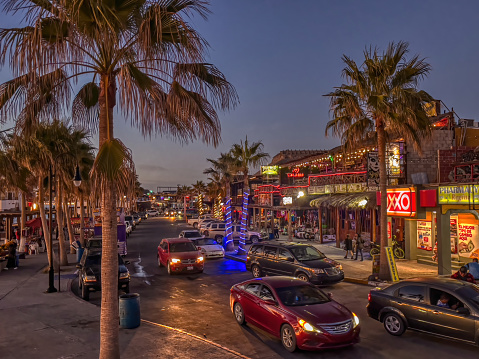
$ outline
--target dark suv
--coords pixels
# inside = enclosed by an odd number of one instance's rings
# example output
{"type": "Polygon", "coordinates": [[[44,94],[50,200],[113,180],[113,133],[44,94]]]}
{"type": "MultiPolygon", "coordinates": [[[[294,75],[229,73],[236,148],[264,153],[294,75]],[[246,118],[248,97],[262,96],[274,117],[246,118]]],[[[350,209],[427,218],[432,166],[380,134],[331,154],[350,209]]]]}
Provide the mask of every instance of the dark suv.
{"type": "Polygon", "coordinates": [[[341,264],[327,257],[312,245],[290,242],[284,242],[270,241],[259,244],[255,244],[251,246],[247,256],[246,269],[252,272],[255,278],[267,275],[272,275],[293,276],[305,281],[308,281],[314,284],[331,284],[344,280],[344,274],[341,264]]]}
{"type": "MultiPolygon", "coordinates": [[[[78,279],[79,287],[79,291],[83,299],[88,301],[90,290],[94,290],[98,291],[101,290],[101,249],[95,248],[89,248],[91,249],[86,249],[77,267],[79,270],[78,279]]],[[[131,263],[128,261],[124,261],[118,254],[118,288],[123,290],[127,293],[129,293],[130,274],[126,266],[131,263]]]]}

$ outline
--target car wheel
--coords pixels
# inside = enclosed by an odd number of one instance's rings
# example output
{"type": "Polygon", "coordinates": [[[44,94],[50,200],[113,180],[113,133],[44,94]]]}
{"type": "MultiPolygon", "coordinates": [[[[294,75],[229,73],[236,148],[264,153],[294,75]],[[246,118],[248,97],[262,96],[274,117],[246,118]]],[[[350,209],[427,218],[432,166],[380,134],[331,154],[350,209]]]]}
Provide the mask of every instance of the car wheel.
{"type": "Polygon", "coordinates": [[[283,345],[286,350],[290,352],[294,352],[295,351],[297,347],[296,342],[296,336],[293,328],[288,324],[284,324],[281,328],[281,340],[283,345]]]}
{"type": "Polygon", "coordinates": [[[223,243],[223,237],[224,236],[219,235],[215,236],[215,239],[219,245],[222,245],[223,243]]]}
{"type": "Polygon", "coordinates": [[[251,239],[251,243],[254,243],[252,244],[258,243],[258,239],[259,240],[257,236],[253,236],[249,239],[251,239]]]}
{"type": "Polygon", "coordinates": [[[198,228],[198,223],[196,222],[194,223],[193,224],[193,228],[196,228],[194,229],[198,228]]]}
{"type": "Polygon", "coordinates": [[[404,323],[402,319],[396,314],[392,313],[389,313],[385,315],[384,320],[384,326],[387,332],[392,335],[397,336],[399,336],[403,334],[406,328],[404,323]]]}
{"type": "Polygon", "coordinates": [[[87,286],[83,285],[82,284],[81,295],[82,299],[86,300],[84,301],[89,301],[89,288],[87,286]]]}
{"type": "Polygon", "coordinates": [[[158,265],[160,268],[163,267],[163,264],[162,264],[159,256],[157,256],[158,260],[158,265]]]}
{"type": "Polygon", "coordinates": [[[258,278],[262,276],[262,272],[261,268],[257,265],[253,265],[251,270],[254,278],[258,278]]]}
{"type": "Polygon", "coordinates": [[[243,325],[246,323],[243,309],[240,303],[236,302],[234,305],[233,309],[234,311],[234,315],[236,320],[239,325],[243,325]]]}
{"type": "Polygon", "coordinates": [[[170,263],[168,263],[167,266],[167,271],[169,275],[172,275],[172,271],[170,265],[170,263]]]}
{"type": "Polygon", "coordinates": [[[297,278],[303,281],[308,282],[309,282],[309,278],[306,274],[302,273],[301,273],[297,275],[297,278]]]}

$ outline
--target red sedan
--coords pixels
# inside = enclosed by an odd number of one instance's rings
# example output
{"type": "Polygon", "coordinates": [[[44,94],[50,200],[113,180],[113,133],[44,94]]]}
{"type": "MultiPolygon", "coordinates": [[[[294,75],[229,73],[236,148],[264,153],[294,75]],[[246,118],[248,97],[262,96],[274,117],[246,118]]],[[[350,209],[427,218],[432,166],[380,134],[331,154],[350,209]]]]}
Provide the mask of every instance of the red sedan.
{"type": "Polygon", "coordinates": [[[169,274],[185,272],[191,273],[196,272],[202,273],[204,268],[204,257],[192,241],[186,238],[168,238],[162,240],[158,248],[157,258],[159,267],[166,266],[169,274]]]}
{"type": "Polygon", "coordinates": [[[283,345],[288,351],[292,352],[297,348],[309,350],[344,347],[358,343],[360,330],[359,319],[355,314],[313,285],[292,277],[278,276],[280,277],[266,277],[249,280],[235,285],[231,288],[230,305],[238,324],[243,325],[247,322],[281,339],[283,345]]]}

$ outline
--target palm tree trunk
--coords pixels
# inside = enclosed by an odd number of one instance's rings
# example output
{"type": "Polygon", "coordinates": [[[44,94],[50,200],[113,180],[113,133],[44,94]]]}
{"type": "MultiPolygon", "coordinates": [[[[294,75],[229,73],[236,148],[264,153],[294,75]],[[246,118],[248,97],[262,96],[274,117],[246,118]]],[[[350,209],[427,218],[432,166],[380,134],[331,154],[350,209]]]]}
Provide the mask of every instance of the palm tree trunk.
{"type": "Polygon", "coordinates": [[[52,265],[52,258],[50,258],[50,247],[51,239],[50,241],[51,232],[48,226],[45,210],[44,204],[45,200],[44,195],[43,181],[43,177],[41,174],[38,179],[38,197],[40,216],[42,223],[42,228],[44,236],[48,258],[49,265],[52,265]]]}
{"type": "Polygon", "coordinates": [[[83,191],[81,191],[80,194],[80,240],[79,238],[82,247],[85,247],[84,228],[84,216],[85,218],[84,211],[84,204],[83,191]]]}
{"type": "Polygon", "coordinates": [[[68,259],[66,251],[65,240],[65,235],[63,230],[64,226],[63,227],[64,222],[63,211],[63,201],[62,186],[60,178],[58,178],[57,185],[57,198],[56,203],[57,223],[59,236],[58,241],[59,239],[59,258],[60,266],[64,266],[68,265],[68,259]]]}
{"type": "Polygon", "coordinates": [[[73,229],[71,223],[71,216],[68,204],[68,201],[64,201],[64,209],[66,222],[69,236],[69,239],[70,245],[74,243],[75,239],[73,229]]]}
{"type": "Polygon", "coordinates": [[[386,246],[388,246],[387,229],[387,182],[386,159],[386,138],[383,121],[378,121],[377,129],[378,143],[378,154],[380,174],[380,191],[381,195],[380,218],[380,241],[381,245],[380,264],[379,278],[383,280],[390,280],[390,273],[386,253],[386,246]]]}
{"type": "MultiPolygon", "coordinates": [[[[119,340],[119,331],[118,278],[117,222],[116,213],[116,194],[114,184],[112,180],[105,178],[103,182],[101,198],[102,234],[102,254],[101,277],[102,296],[101,301],[100,336],[100,350],[99,359],[120,359],[119,340]]],[[[99,147],[101,147],[105,141],[113,139],[113,109],[115,105],[116,97],[116,86],[113,78],[106,75],[101,78],[100,84],[101,90],[99,99],[100,111],[100,120],[99,147]]]]}
{"type": "Polygon", "coordinates": [[[21,253],[25,251],[26,239],[26,232],[25,234],[24,229],[26,226],[26,214],[25,210],[26,204],[26,193],[22,191],[21,194],[22,198],[21,199],[21,209],[20,230],[20,239],[19,252],[21,253]]]}

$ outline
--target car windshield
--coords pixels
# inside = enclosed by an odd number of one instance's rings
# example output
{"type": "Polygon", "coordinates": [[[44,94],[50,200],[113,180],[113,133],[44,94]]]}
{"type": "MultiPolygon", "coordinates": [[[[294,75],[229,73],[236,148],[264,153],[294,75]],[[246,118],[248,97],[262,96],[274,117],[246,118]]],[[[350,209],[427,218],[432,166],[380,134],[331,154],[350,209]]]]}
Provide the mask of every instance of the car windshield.
{"type": "Polygon", "coordinates": [[[204,239],[199,239],[195,241],[196,245],[200,245],[198,246],[205,245],[215,245],[218,243],[213,239],[206,238],[204,239]]]}
{"type": "Polygon", "coordinates": [[[289,306],[300,306],[320,304],[330,302],[330,298],[324,293],[316,287],[309,285],[303,285],[301,286],[295,286],[289,287],[277,288],[276,291],[280,300],[284,305],[289,306]]]}
{"type": "MultiPolygon", "coordinates": [[[[96,265],[101,265],[101,253],[95,253],[97,254],[88,255],[86,259],[85,264],[86,267],[96,265]]],[[[120,265],[124,265],[124,262],[120,255],[118,255],[118,264],[120,265]]]]}
{"type": "Polygon", "coordinates": [[[190,231],[188,232],[184,232],[184,237],[187,238],[201,237],[201,234],[197,231],[190,231]]]}
{"type": "Polygon", "coordinates": [[[469,303],[474,306],[476,310],[479,310],[479,286],[477,285],[472,285],[470,286],[466,286],[458,290],[457,292],[467,299],[469,299],[469,303]]]}
{"type": "Polygon", "coordinates": [[[296,247],[290,248],[291,251],[298,261],[303,261],[318,260],[326,258],[326,256],[321,252],[315,248],[311,246],[300,246],[296,247]]]}
{"type": "Polygon", "coordinates": [[[89,248],[102,248],[102,241],[100,240],[89,240],[88,245],[89,248]]]}
{"type": "Polygon", "coordinates": [[[170,252],[180,252],[197,251],[197,249],[193,243],[191,242],[181,242],[177,243],[170,243],[170,252]]]}

